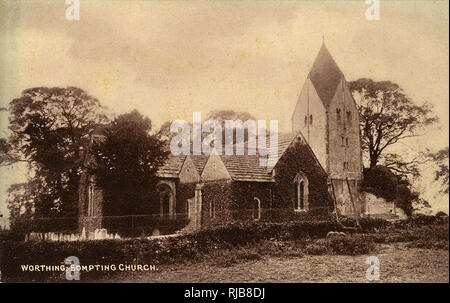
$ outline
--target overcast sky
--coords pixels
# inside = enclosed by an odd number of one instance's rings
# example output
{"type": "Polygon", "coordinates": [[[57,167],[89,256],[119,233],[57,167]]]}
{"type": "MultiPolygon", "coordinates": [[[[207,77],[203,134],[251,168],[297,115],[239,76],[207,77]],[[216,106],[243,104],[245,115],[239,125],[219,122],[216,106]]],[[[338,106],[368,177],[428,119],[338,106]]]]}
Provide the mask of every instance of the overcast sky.
{"type": "MultiPolygon", "coordinates": [[[[416,103],[432,102],[441,122],[420,139],[402,145],[405,151],[436,150],[448,145],[449,105],[448,1],[380,1],[380,21],[365,20],[365,11],[368,6],[364,0],[323,2],[319,1],[243,1],[239,2],[223,1],[80,1],[80,21],[65,20],[65,1],[0,1],[0,107],[4,107],[24,89],[37,86],[78,86],[97,98],[117,114],[136,109],[151,118],[156,126],[170,119],[192,119],[192,111],[200,111],[204,114],[213,109],[229,109],[247,111],[259,119],[278,120],[281,131],[290,131],[290,118],[300,90],[322,42],[323,34],[328,48],[349,81],[364,77],[397,82],[416,103]]],[[[0,195],[11,183],[20,178],[14,168],[1,168],[0,195]]],[[[437,184],[432,185],[429,170],[424,177],[427,197],[434,197],[437,184]]],[[[7,136],[7,113],[0,111],[0,136],[7,136]]],[[[432,200],[434,207],[448,209],[448,196],[432,200]]],[[[5,212],[4,196],[0,212],[5,212]]]]}

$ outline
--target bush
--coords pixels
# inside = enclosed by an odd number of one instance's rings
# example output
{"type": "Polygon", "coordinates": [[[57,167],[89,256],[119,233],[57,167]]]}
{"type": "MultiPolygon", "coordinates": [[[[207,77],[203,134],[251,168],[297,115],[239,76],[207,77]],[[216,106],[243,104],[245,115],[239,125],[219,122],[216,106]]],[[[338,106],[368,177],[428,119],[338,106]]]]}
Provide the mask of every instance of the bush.
{"type": "Polygon", "coordinates": [[[9,230],[3,230],[1,231],[0,232],[0,241],[24,241],[25,237],[25,234],[23,233],[19,233],[9,230]]]}
{"type": "Polygon", "coordinates": [[[324,255],[328,253],[329,253],[329,251],[328,242],[324,239],[320,239],[316,241],[311,243],[306,246],[305,251],[307,254],[314,255],[324,255]]]}
{"type": "Polygon", "coordinates": [[[370,236],[375,243],[386,243],[409,242],[408,247],[443,249],[448,249],[448,242],[449,230],[447,224],[436,224],[434,225],[424,225],[420,227],[411,226],[406,228],[391,230],[384,230],[378,233],[371,234],[370,236]]]}
{"type": "Polygon", "coordinates": [[[413,201],[418,199],[418,193],[413,193],[407,184],[399,184],[397,187],[397,194],[396,198],[395,205],[403,210],[409,218],[412,214],[413,210],[412,203],[413,201]]]}
{"type": "Polygon", "coordinates": [[[288,240],[295,240],[307,238],[324,238],[328,232],[332,230],[339,230],[340,226],[332,219],[327,221],[301,221],[281,223],[275,223],[261,222],[257,223],[239,222],[231,224],[209,228],[201,230],[195,234],[197,240],[207,246],[213,243],[222,245],[225,243],[232,246],[244,245],[248,243],[258,242],[262,240],[277,240],[281,241],[288,240]]]}
{"type": "Polygon", "coordinates": [[[323,239],[319,239],[310,243],[305,247],[305,251],[307,254],[316,255],[332,254],[343,255],[357,255],[366,254],[372,252],[375,248],[375,244],[373,240],[370,236],[366,235],[354,234],[356,235],[348,235],[323,239]]]}
{"type": "MultiPolygon", "coordinates": [[[[376,231],[383,228],[386,228],[392,225],[392,223],[384,219],[378,218],[359,218],[359,222],[361,226],[361,230],[364,232],[371,232],[376,231]]],[[[345,226],[349,227],[352,226],[356,226],[356,223],[354,218],[350,218],[346,217],[341,219],[341,223],[345,226]]]]}
{"type": "Polygon", "coordinates": [[[362,185],[365,191],[370,192],[374,194],[379,197],[382,197],[388,201],[391,201],[395,199],[397,194],[397,178],[394,173],[391,172],[389,168],[380,165],[364,171],[364,179],[362,185]]]}
{"type": "Polygon", "coordinates": [[[366,254],[373,251],[375,248],[375,244],[372,238],[366,235],[355,234],[350,236],[350,235],[339,237],[335,237],[327,239],[326,238],[326,242],[329,248],[333,253],[343,255],[357,255],[366,254]]]}
{"type": "Polygon", "coordinates": [[[268,240],[264,240],[259,242],[251,245],[255,248],[259,255],[263,256],[278,257],[303,257],[303,250],[305,246],[305,243],[301,241],[286,241],[268,240]]]}

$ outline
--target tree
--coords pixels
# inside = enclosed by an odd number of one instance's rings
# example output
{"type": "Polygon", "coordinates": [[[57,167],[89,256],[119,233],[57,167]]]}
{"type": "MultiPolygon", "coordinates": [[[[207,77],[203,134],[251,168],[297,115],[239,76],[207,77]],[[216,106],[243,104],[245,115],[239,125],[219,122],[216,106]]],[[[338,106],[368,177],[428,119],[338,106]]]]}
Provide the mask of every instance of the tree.
{"type": "MultiPolygon", "coordinates": [[[[397,187],[396,192],[397,190],[397,195],[395,203],[395,205],[403,210],[408,217],[412,215],[414,208],[413,209],[413,204],[415,201],[420,202],[419,195],[419,193],[411,190],[409,184],[404,184],[400,183],[397,187]]],[[[422,201],[420,204],[424,205],[429,204],[425,201],[422,201]]]]}
{"type": "Polygon", "coordinates": [[[150,119],[141,115],[137,110],[119,116],[105,129],[105,138],[94,144],[92,151],[96,160],[96,164],[91,173],[96,176],[96,182],[104,191],[104,215],[126,215],[150,213],[152,208],[151,203],[156,195],[155,187],[157,179],[156,174],[157,170],[167,158],[168,153],[163,142],[158,135],[150,134],[152,126],[150,119]]]}
{"type": "MultiPolygon", "coordinates": [[[[10,125],[11,137],[0,140],[0,160],[2,165],[9,165],[21,161],[26,162],[34,175],[28,182],[29,188],[35,188],[33,193],[34,215],[38,217],[70,216],[77,217],[78,184],[81,170],[81,150],[87,146],[88,142],[89,132],[95,128],[97,124],[107,121],[107,117],[101,113],[103,109],[97,99],[89,95],[81,89],[75,87],[59,88],[38,87],[29,89],[23,91],[20,97],[10,101],[10,125]],[[33,186],[39,180],[39,187],[33,186]]],[[[20,195],[9,203],[20,203],[20,195]]],[[[14,185],[10,191],[15,190],[14,185]]]]}
{"type": "MultiPolygon", "coordinates": [[[[228,120],[234,120],[232,121],[240,120],[244,122],[248,120],[252,120],[256,122],[256,119],[250,113],[246,112],[238,112],[231,110],[219,110],[215,111],[211,111],[204,117],[203,121],[210,120],[217,120],[220,124],[222,128],[222,145],[224,145],[226,141],[225,130],[225,121],[228,120]]],[[[166,121],[160,128],[158,132],[161,138],[165,139],[168,144],[170,144],[170,141],[177,133],[170,131],[170,127],[173,121],[166,121]]],[[[244,141],[247,141],[249,136],[247,129],[244,133],[244,141]]],[[[236,129],[233,132],[233,142],[236,143],[236,129]]],[[[202,140],[210,134],[205,132],[206,133],[202,133],[202,140]]],[[[191,122],[189,125],[192,131],[193,126],[191,122]]],[[[192,137],[191,140],[192,143],[192,137]]]]}
{"type": "MultiPolygon", "coordinates": [[[[215,111],[212,111],[207,114],[206,120],[217,120],[220,124],[222,128],[222,138],[223,138],[222,142],[223,146],[227,141],[225,120],[230,120],[235,121],[239,120],[243,122],[250,120],[257,122],[255,117],[253,117],[250,113],[246,112],[236,112],[232,110],[219,110],[215,111]]],[[[258,133],[250,133],[250,130],[245,130],[243,140],[245,142],[249,140],[249,137],[253,136],[256,137],[258,133]]],[[[234,143],[238,143],[235,129],[232,134],[230,132],[230,140],[232,138],[234,143]]],[[[265,131],[268,132],[268,130],[265,131]]]]}
{"type": "Polygon", "coordinates": [[[449,147],[446,147],[434,153],[429,152],[428,157],[433,161],[434,161],[437,166],[437,169],[435,173],[435,179],[436,181],[440,181],[443,187],[441,191],[442,193],[447,194],[449,193],[449,163],[448,165],[449,157],[449,147]]]}
{"type": "Polygon", "coordinates": [[[420,136],[428,125],[437,122],[438,118],[432,115],[431,106],[427,103],[420,105],[416,105],[412,101],[397,84],[390,81],[384,81],[376,82],[370,79],[363,78],[349,83],[349,86],[356,100],[359,100],[360,126],[362,133],[362,147],[364,154],[368,156],[369,169],[374,167],[379,164],[385,164],[398,173],[406,175],[415,174],[417,171],[415,166],[419,163],[417,159],[410,161],[405,161],[398,155],[387,153],[388,148],[408,138],[420,136]],[[386,161],[386,163],[380,163],[380,159],[386,161]]]}
{"type": "Polygon", "coordinates": [[[399,154],[391,153],[386,153],[380,156],[381,161],[379,162],[383,163],[383,166],[389,169],[393,172],[400,178],[409,181],[410,177],[415,178],[419,176],[420,172],[419,165],[428,161],[424,158],[421,152],[412,159],[408,161],[404,160],[399,154]]]}
{"type": "Polygon", "coordinates": [[[11,185],[8,189],[8,204],[10,225],[10,229],[17,232],[23,232],[25,233],[31,231],[32,222],[34,215],[34,200],[39,192],[39,183],[37,179],[29,182],[21,183],[11,185]]]}
{"type": "Polygon", "coordinates": [[[387,201],[391,201],[396,198],[397,192],[398,180],[396,176],[391,170],[384,166],[379,165],[370,169],[365,169],[364,174],[364,179],[362,185],[365,191],[371,192],[377,196],[382,197],[387,201]]]}
{"type": "Polygon", "coordinates": [[[0,138],[0,165],[5,166],[5,165],[9,165],[17,161],[16,160],[16,159],[12,153],[12,148],[8,142],[7,139],[3,138],[0,138]]]}

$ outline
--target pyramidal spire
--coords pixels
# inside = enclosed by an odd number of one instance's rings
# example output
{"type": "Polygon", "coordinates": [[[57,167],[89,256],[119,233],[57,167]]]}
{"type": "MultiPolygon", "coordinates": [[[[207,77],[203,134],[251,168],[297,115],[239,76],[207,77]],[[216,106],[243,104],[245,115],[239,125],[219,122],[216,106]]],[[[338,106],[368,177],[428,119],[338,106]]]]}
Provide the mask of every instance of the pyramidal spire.
{"type": "Polygon", "coordinates": [[[326,107],[329,105],[335,93],[337,87],[343,77],[343,74],[334,60],[326,46],[323,37],[323,42],[318,54],[315,60],[308,76],[315,88],[320,98],[326,107]]]}

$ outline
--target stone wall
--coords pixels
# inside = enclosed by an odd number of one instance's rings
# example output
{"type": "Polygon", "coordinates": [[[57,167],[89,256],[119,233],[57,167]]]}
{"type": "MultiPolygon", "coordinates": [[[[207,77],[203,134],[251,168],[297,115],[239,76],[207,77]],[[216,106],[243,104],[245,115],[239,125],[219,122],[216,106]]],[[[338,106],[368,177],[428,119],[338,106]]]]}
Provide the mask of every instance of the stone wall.
{"type": "Polygon", "coordinates": [[[218,181],[203,183],[201,191],[202,198],[201,215],[201,227],[222,224],[232,221],[232,205],[233,201],[232,188],[232,180],[224,180],[222,181],[218,181]]]}
{"type": "Polygon", "coordinates": [[[361,180],[362,176],[362,169],[360,140],[359,113],[346,81],[342,79],[328,108],[328,158],[327,171],[331,179],[345,179],[346,177],[352,180],[361,180]],[[348,162],[348,167],[344,167],[344,162],[348,162]],[[336,109],[341,110],[338,116],[336,109]],[[350,120],[347,116],[348,111],[350,114],[350,120]]]}
{"type": "MultiPolygon", "coordinates": [[[[307,79],[301,92],[292,117],[292,128],[294,133],[300,130],[314,152],[316,157],[329,176],[334,182],[337,200],[342,212],[346,214],[351,213],[351,208],[350,198],[345,181],[346,177],[350,180],[352,192],[358,192],[359,183],[362,178],[362,166],[359,121],[359,113],[346,81],[342,78],[328,107],[325,108],[310,80],[307,79]],[[337,110],[341,111],[339,116],[337,110]]],[[[364,211],[364,205],[359,198],[354,201],[360,211],[364,211]]]]}
{"type": "Polygon", "coordinates": [[[176,197],[177,202],[176,204],[177,214],[183,213],[187,213],[188,211],[188,199],[194,198],[195,194],[196,183],[192,183],[186,184],[179,183],[178,185],[177,192],[177,199],[176,197]]]}
{"type": "Polygon", "coordinates": [[[363,214],[366,216],[388,219],[406,219],[407,217],[403,210],[395,206],[395,202],[388,202],[384,199],[376,196],[370,193],[364,192],[361,193],[365,200],[366,206],[365,212],[363,214]]]}
{"type": "Polygon", "coordinates": [[[295,193],[294,181],[299,171],[307,177],[309,186],[309,195],[308,199],[310,212],[322,211],[327,212],[328,208],[333,204],[328,193],[327,175],[315,158],[305,142],[298,138],[285,152],[275,167],[275,174],[276,184],[273,185],[273,208],[290,208],[294,211],[295,193]]]}
{"type": "MultiPolygon", "coordinates": [[[[344,179],[333,179],[332,182],[333,182],[334,192],[335,193],[337,206],[340,214],[346,216],[354,216],[355,211],[354,211],[347,184],[347,181],[344,179]]],[[[360,193],[360,180],[349,180],[350,190],[352,194],[353,201],[355,208],[357,214],[362,214],[365,212],[366,206],[364,195],[360,193]]]]}
{"type": "Polygon", "coordinates": [[[188,155],[185,160],[179,174],[179,182],[182,183],[197,183],[201,181],[200,175],[199,174],[190,156],[188,155]]]}
{"type": "Polygon", "coordinates": [[[292,130],[295,135],[299,130],[303,134],[311,147],[314,151],[316,156],[323,167],[327,170],[327,150],[326,146],[327,134],[327,121],[326,110],[316,91],[314,86],[308,78],[305,82],[298,99],[292,118],[292,130]]]}
{"type": "Polygon", "coordinates": [[[92,180],[88,181],[88,174],[81,176],[79,189],[78,212],[79,212],[78,217],[78,231],[81,232],[85,228],[88,233],[92,232],[96,229],[102,228],[103,204],[103,191],[99,187],[95,187],[92,180]],[[93,214],[91,215],[88,214],[88,189],[90,185],[94,186],[93,201],[93,214]]]}
{"type": "Polygon", "coordinates": [[[232,182],[232,218],[235,220],[251,220],[257,218],[257,198],[260,202],[261,212],[261,219],[266,219],[265,216],[268,213],[264,210],[272,209],[273,205],[272,189],[273,183],[263,182],[232,182]]]}

